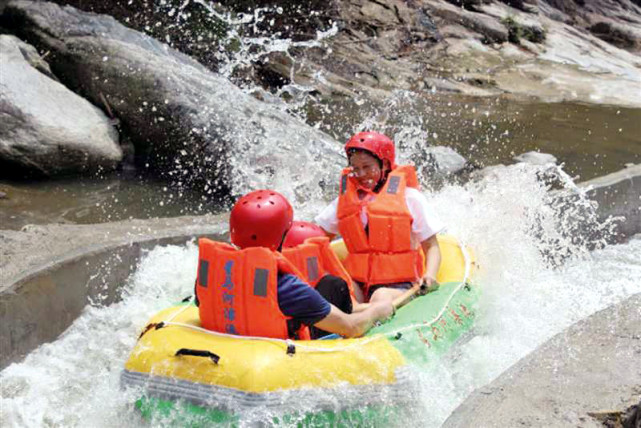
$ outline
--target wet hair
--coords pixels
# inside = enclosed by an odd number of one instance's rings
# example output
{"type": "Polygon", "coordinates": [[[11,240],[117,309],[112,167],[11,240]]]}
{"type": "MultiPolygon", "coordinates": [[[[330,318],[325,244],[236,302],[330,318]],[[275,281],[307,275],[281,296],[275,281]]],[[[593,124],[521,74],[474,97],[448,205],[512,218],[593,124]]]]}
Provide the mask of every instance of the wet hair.
{"type": "Polygon", "coordinates": [[[347,151],[348,157],[348,161],[349,163],[349,158],[355,153],[364,153],[369,155],[373,157],[378,161],[379,167],[379,168],[383,169],[383,160],[381,159],[372,152],[364,149],[358,148],[351,148],[347,151]]]}

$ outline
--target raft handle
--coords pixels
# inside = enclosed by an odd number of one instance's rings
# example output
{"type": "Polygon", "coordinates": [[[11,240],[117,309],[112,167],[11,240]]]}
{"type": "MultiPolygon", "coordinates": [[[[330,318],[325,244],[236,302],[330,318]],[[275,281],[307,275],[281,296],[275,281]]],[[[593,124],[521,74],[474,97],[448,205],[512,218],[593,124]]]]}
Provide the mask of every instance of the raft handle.
{"type": "Polygon", "coordinates": [[[293,356],[296,352],[296,347],[294,343],[288,341],[287,345],[287,349],[286,352],[288,356],[293,356]]]}
{"type": "Polygon", "coordinates": [[[220,356],[207,350],[201,350],[182,348],[175,352],[175,356],[181,356],[183,355],[201,357],[206,357],[210,358],[213,363],[218,364],[219,360],[220,360],[220,356]]]}

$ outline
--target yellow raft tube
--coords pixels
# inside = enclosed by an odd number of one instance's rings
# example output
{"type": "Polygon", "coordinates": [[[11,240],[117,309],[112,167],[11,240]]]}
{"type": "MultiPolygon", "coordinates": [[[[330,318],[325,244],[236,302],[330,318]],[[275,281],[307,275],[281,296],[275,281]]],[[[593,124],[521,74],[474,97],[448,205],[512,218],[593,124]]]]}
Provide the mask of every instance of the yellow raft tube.
{"type": "MultiPolygon", "coordinates": [[[[191,304],[183,304],[161,311],[150,320],[131,353],[121,378],[124,387],[138,386],[143,388],[147,396],[169,401],[184,400],[197,405],[239,411],[247,407],[277,405],[282,404],[284,395],[294,393],[298,397],[311,391],[349,387],[353,391],[349,395],[360,403],[372,402],[381,393],[381,388],[388,388],[387,396],[408,391],[411,378],[408,366],[414,352],[425,353],[430,349],[421,343],[417,351],[410,341],[400,348],[394,339],[407,330],[418,326],[397,325],[394,319],[361,338],[307,341],[296,341],[229,335],[205,330],[200,326],[198,308],[191,304]],[[200,356],[189,355],[193,351],[200,356]]],[[[454,296],[455,286],[461,289],[468,281],[473,263],[469,252],[451,236],[442,235],[438,237],[443,260],[437,278],[438,283],[451,287],[445,292],[454,296]]],[[[332,245],[339,256],[345,256],[345,246],[340,241],[332,245]]],[[[449,314],[445,309],[450,302],[443,302],[441,313],[431,321],[435,322],[449,314]]],[[[422,301],[428,302],[433,293],[410,302],[406,308],[422,301]]],[[[429,329],[428,320],[421,319],[419,327],[429,329]]],[[[402,307],[395,319],[406,309],[402,307]]],[[[416,310],[422,311],[420,304],[416,310]]]]}

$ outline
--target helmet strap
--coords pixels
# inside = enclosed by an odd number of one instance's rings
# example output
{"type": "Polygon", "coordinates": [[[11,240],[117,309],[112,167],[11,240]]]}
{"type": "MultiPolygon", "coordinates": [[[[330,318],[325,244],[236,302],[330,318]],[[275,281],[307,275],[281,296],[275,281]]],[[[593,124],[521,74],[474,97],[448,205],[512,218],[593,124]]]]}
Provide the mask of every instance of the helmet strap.
{"type": "Polygon", "coordinates": [[[279,245],[277,249],[278,252],[281,252],[283,247],[283,245],[285,241],[287,233],[288,233],[291,228],[289,229],[287,229],[283,234],[279,245]]]}

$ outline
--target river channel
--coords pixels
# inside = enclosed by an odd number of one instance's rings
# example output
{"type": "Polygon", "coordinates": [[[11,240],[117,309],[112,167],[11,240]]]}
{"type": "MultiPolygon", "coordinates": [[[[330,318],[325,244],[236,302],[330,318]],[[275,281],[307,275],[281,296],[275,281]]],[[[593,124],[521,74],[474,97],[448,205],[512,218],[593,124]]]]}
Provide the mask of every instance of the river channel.
{"type": "MultiPolygon", "coordinates": [[[[446,220],[449,232],[466,242],[476,253],[481,269],[475,280],[483,289],[483,296],[477,308],[477,322],[472,332],[446,355],[434,361],[429,370],[415,373],[420,385],[420,404],[401,416],[396,425],[436,427],[476,388],[485,385],[550,337],[588,315],[641,291],[641,240],[635,238],[627,243],[589,252],[589,239],[570,239],[577,219],[598,225],[578,209],[575,216],[554,205],[545,186],[537,177],[539,168],[521,165],[499,171],[476,183],[447,185],[438,191],[425,194],[440,216],[446,220]]],[[[91,426],[102,427],[125,426],[175,426],[173,417],[142,421],[131,405],[139,391],[121,391],[119,383],[120,373],[137,336],[151,315],[192,293],[198,249],[191,243],[185,247],[158,247],[147,254],[132,277],[123,286],[126,291],[122,301],[108,306],[87,306],[82,314],[60,338],[35,350],[23,361],[7,367],[0,375],[2,403],[1,426],[91,426]]],[[[259,408],[254,412],[242,415],[240,425],[249,427],[276,416],[259,408]]],[[[315,405],[312,401],[295,402],[295,409],[303,413],[315,405]]],[[[339,389],[334,393],[336,406],[340,408],[341,394],[339,389]]],[[[312,215],[305,207],[297,207],[302,217],[312,215]]]]}
{"type": "MultiPolygon", "coordinates": [[[[553,154],[564,166],[564,170],[577,182],[586,180],[622,169],[628,164],[641,162],[641,110],[608,106],[565,103],[528,102],[507,97],[489,97],[485,98],[438,94],[428,97],[414,97],[408,93],[398,93],[385,103],[359,108],[353,103],[346,105],[337,102],[329,112],[316,109],[308,114],[309,123],[318,125],[340,142],[353,132],[364,127],[384,130],[397,138],[403,159],[411,162],[419,146],[442,145],[452,147],[478,168],[499,164],[511,164],[515,155],[530,151],[537,151],[553,154]]],[[[0,223],[4,229],[19,229],[28,224],[67,223],[89,224],[138,218],[166,217],[219,212],[226,209],[208,195],[150,177],[142,164],[138,169],[96,177],[25,182],[0,181],[0,189],[6,196],[0,200],[0,223]]],[[[305,165],[313,171],[314,165],[305,165]]]]}

